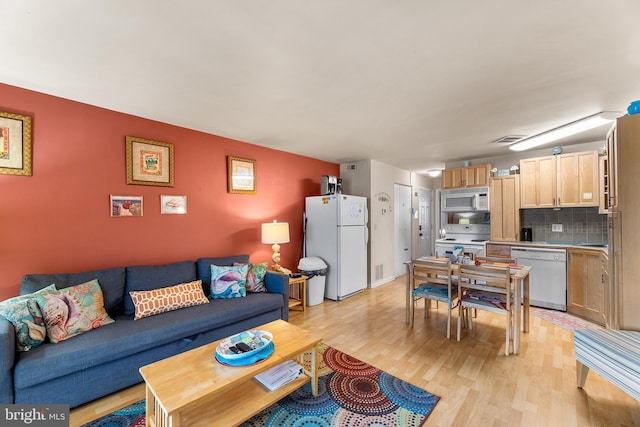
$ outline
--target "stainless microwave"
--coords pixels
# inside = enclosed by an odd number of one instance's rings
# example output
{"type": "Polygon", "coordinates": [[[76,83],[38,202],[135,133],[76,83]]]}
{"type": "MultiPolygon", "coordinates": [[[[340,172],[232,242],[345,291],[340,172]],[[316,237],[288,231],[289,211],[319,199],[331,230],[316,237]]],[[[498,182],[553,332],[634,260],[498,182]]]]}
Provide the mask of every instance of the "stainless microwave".
{"type": "Polygon", "coordinates": [[[441,195],[441,212],[487,212],[490,210],[489,197],[489,187],[474,187],[472,188],[455,189],[447,190],[442,190],[441,195]]]}

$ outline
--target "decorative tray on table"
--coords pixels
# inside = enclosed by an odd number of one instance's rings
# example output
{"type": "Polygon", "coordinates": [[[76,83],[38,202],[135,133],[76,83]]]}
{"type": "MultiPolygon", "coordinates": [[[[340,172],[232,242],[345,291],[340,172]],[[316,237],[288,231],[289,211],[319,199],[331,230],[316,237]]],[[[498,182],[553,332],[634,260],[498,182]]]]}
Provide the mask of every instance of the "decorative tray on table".
{"type": "Polygon", "coordinates": [[[270,332],[262,330],[254,330],[240,333],[227,338],[220,342],[216,349],[215,356],[216,360],[223,364],[234,366],[248,366],[259,362],[270,356],[274,350],[273,336],[270,332]]]}

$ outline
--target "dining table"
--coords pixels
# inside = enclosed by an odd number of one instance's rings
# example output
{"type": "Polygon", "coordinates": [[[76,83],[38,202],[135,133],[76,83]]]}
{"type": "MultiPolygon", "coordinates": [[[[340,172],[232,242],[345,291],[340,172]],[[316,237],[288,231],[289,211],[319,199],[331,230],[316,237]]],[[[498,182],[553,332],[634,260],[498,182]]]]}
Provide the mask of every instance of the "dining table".
{"type": "MultiPolygon", "coordinates": [[[[513,354],[520,354],[521,332],[529,333],[529,327],[530,290],[529,279],[531,266],[504,263],[491,261],[493,262],[484,262],[483,265],[510,266],[510,276],[511,282],[514,288],[514,299],[515,303],[518,307],[514,312],[514,323],[513,354]]],[[[405,263],[407,269],[406,280],[406,324],[410,323],[410,310],[413,303],[412,292],[414,284],[413,269],[413,260],[405,263]]],[[[421,257],[416,260],[447,260],[447,258],[434,257],[421,257]]],[[[452,262],[450,274],[457,275],[458,264],[452,262]]]]}

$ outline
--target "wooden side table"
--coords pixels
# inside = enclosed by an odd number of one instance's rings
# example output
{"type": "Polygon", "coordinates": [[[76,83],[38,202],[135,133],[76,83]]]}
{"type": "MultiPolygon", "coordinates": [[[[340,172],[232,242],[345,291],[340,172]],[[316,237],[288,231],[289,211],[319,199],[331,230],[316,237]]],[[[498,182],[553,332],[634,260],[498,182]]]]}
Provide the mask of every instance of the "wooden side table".
{"type": "Polygon", "coordinates": [[[290,292],[289,303],[289,308],[290,310],[295,307],[296,310],[300,310],[304,312],[306,309],[306,284],[308,276],[303,275],[295,278],[291,277],[289,279],[290,292]]]}

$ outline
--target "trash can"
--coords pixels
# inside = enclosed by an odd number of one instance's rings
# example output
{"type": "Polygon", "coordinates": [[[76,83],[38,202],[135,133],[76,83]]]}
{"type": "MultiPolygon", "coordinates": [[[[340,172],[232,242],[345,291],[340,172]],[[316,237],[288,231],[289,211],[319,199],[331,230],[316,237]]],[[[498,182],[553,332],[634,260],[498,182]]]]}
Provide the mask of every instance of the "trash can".
{"type": "Polygon", "coordinates": [[[320,258],[316,257],[306,257],[299,260],[298,271],[308,277],[306,284],[306,296],[307,306],[314,306],[322,303],[324,299],[326,274],[328,265],[320,258]]]}

